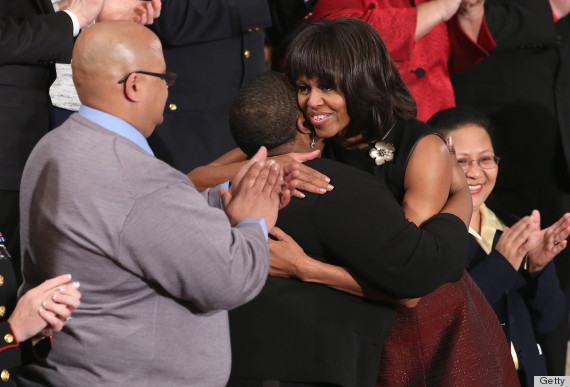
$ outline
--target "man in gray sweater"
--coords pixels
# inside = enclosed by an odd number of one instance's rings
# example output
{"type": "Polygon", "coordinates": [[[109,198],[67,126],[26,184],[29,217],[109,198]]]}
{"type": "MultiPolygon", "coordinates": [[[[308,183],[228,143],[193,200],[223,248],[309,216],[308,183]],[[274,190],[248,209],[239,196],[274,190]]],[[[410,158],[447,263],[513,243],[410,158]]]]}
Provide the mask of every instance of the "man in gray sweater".
{"type": "Polygon", "coordinates": [[[73,77],[82,105],[63,125],[46,135],[34,149],[25,169],[21,189],[21,222],[24,281],[22,292],[59,273],[71,273],[82,289],[82,304],[62,333],[54,338],[51,353],[38,364],[23,368],[18,381],[24,385],[92,386],[224,386],[231,366],[227,311],[252,299],[263,287],[269,268],[267,232],[275,224],[278,207],[287,203],[297,172],[293,169],[285,172],[278,166],[265,161],[265,150],[260,150],[255,159],[238,173],[230,190],[198,192],[186,176],[154,157],[145,139],[161,121],[169,85],[174,81],[174,75],[166,73],[160,40],[149,30],[132,22],[103,22],[88,28],[78,37],[73,54],[73,77]],[[225,210],[218,209],[221,201],[225,210]]]}

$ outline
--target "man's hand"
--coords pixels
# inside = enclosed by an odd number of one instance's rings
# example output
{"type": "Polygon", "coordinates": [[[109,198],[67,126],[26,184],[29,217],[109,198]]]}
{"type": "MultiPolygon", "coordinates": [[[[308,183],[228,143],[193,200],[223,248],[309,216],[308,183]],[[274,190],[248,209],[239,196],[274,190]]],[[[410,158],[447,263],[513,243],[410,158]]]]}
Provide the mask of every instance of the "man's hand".
{"type": "Polygon", "coordinates": [[[69,283],[72,276],[65,274],[46,281],[40,285],[26,292],[19,300],[14,311],[8,319],[17,340],[24,341],[33,337],[38,339],[49,336],[54,332],[60,331],[70,318],[71,312],[79,306],[81,294],[78,290],[79,283],[69,283]]]}
{"type": "Polygon", "coordinates": [[[84,28],[91,24],[97,17],[101,12],[104,4],[104,0],[69,0],[67,4],[67,8],[61,8],[62,10],[66,9],[72,12],[78,19],[80,28],[84,28]]]}
{"type": "Polygon", "coordinates": [[[155,18],[159,17],[161,10],[161,0],[144,1],[138,0],[105,0],[105,3],[96,21],[117,20],[128,20],[145,25],[152,24],[155,18]]]}
{"type": "Polygon", "coordinates": [[[258,218],[263,218],[268,230],[273,228],[277,219],[277,214],[280,203],[280,197],[283,191],[284,180],[283,177],[283,171],[279,165],[274,160],[266,161],[267,151],[263,146],[252,159],[241,169],[233,180],[230,191],[221,188],[220,193],[225,212],[233,226],[242,221],[247,219],[258,218]]]}

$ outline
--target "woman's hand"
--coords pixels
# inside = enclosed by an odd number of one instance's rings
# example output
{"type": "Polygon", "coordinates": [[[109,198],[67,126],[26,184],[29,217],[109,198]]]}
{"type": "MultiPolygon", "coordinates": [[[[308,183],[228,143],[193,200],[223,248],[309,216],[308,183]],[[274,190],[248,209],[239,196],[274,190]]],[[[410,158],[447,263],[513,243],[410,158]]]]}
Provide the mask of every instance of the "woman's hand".
{"type": "Polygon", "coordinates": [[[276,162],[283,166],[293,163],[299,163],[299,172],[297,188],[292,195],[303,199],[306,196],[299,190],[319,194],[323,194],[335,188],[330,183],[330,178],[311,168],[303,164],[305,162],[313,159],[318,156],[320,151],[316,150],[308,153],[290,153],[278,156],[272,157],[276,162]]]}
{"type": "Polygon", "coordinates": [[[14,311],[8,319],[8,321],[11,325],[12,330],[18,341],[24,341],[34,337],[34,343],[41,339],[61,330],[66,323],[70,320],[71,314],[80,304],[80,299],[81,295],[78,290],[79,282],[69,283],[71,279],[71,275],[65,274],[46,281],[40,285],[26,292],[19,300],[14,311]]]}
{"type": "Polygon", "coordinates": [[[269,239],[270,257],[271,261],[270,266],[269,275],[278,277],[289,278],[299,278],[299,268],[303,260],[310,260],[311,258],[305,254],[302,248],[287,234],[278,227],[275,227],[268,233],[278,239],[276,240],[269,239]]]}
{"type": "Polygon", "coordinates": [[[521,219],[511,227],[506,227],[498,241],[495,249],[502,254],[513,267],[514,269],[518,271],[525,256],[531,247],[535,247],[540,236],[540,216],[536,210],[532,214],[521,219]]]}
{"type": "Polygon", "coordinates": [[[535,247],[531,247],[529,254],[529,271],[534,272],[542,270],[549,262],[567,246],[567,242],[566,240],[570,234],[570,213],[565,213],[559,220],[549,227],[540,231],[538,241],[535,247]]]}

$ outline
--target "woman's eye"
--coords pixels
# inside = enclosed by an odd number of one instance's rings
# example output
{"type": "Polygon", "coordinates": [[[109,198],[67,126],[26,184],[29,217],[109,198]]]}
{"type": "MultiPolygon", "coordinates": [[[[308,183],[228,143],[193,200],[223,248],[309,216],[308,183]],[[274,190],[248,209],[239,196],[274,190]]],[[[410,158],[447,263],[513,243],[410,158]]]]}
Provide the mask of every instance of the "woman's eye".
{"type": "Polygon", "coordinates": [[[297,85],[298,92],[301,93],[308,93],[310,90],[309,86],[303,85],[297,85]]]}

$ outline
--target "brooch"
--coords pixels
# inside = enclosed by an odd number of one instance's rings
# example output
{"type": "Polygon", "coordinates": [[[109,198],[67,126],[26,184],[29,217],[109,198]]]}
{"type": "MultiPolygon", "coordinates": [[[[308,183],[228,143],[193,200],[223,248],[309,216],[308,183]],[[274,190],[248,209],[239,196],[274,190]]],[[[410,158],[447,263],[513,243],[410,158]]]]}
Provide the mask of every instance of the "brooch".
{"type": "Polygon", "coordinates": [[[395,148],[392,144],[379,141],[375,143],[373,148],[369,152],[370,157],[374,159],[376,165],[381,165],[392,160],[393,160],[395,148]]]}

